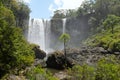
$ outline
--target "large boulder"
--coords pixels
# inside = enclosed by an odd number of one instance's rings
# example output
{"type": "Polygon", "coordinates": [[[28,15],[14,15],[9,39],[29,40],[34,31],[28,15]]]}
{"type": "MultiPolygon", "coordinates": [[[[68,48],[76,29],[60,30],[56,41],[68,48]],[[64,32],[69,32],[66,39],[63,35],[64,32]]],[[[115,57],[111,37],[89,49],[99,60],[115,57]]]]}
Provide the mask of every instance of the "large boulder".
{"type": "Polygon", "coordinates": [[[63,69],[68,67],[72,67],[74,64],[74,63],[70,58],[66,58],[62,52],[58,51],[55,52],[49,55],[47,61],[46,60],[47,67],[57,69],[63,69]]]}
{"type": "Polygon", "coordinates": [[[43,59],[35,59],[34,64],[34,66],[42,65],[40,66],[43,68],[47,67],[46,66],[46,61],[43,59]]]}
{"type": "Polygon", "coordinates": [[[34,46],[33,49],[35,53],[35,57],[39,59],[44,59],[46,57],[46,53],[42,50],[41,50],[39,46],[34,46]]]}

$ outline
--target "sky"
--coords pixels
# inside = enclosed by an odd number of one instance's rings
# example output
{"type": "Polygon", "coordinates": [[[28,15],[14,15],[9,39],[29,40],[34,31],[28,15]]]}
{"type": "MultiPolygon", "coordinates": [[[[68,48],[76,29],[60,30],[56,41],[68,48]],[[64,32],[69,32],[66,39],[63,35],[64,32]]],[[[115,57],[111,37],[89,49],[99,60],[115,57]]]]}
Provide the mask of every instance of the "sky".
{"type": "Polygon", "coordinates": [[[27,3],[31,10],[30,17],[33,18],[37,18],[48,19],[52,17],[50,16],[52,16],[54,11],[60,9],[75,9],[79,7],[82,2],[83,1],[85,0],[22,0],[26,3],[27,3]]]}

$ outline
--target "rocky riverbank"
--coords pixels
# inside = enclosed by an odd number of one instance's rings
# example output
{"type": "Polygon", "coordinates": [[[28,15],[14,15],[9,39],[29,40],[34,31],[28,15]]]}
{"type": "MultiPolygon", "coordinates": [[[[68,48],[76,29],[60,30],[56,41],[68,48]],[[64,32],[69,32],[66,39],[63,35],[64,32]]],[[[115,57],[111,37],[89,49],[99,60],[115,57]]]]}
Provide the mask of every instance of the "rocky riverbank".
{"type": "MultiPolygon", "coordinates": [[[[86,64],[91,65],[95,65],[96,62],[101,59],[101,58],[110,56],[111,54],[116,55],[117,55],[118,58],[120,58],[120,52],[111,52],[108,50],[103,49],[105,48],[99,47],[83,47],[79,48],[74,49],[76,48],[73,49],[69,48],[67,50],[67,56],[66,54],[68,62],[71,62],[71,64],[77,64],[81,65],[86,64]]],[[[47,64],[48,62],[48,66],[51,62],[52,64],[50,65],[54,66],[58,65],[54,63],[57,63],[54,61],[59,61],[59,64],[60,62],[62,66],[62,62],[64,64],[63,62],[64,60],[63,56],[64,58],[64,51],[58,51],[51,53],[48,57],[47,64]]]]}
{"type": "Polygon", "coordinates": [[[119,59],[120,57],[120,52],[111,52],[108,50],[103,49],[105,48],[99,47],[82,47],[78,49],[67,49],[67,57],[69,57],[75,61],[76,63],[81,65],[87,63],[85,64],[93,65],[99,60],[104,57],[107,57],[111,55],[111,54],[116,55],[118,55],[119,59]]]}
{"type": "MultiPolygon", "coordinates": [[[[81,66],[85,64],[89,65],[90,66],[95,66],[99,60],[105,57],[108,57],[112,55],[115,55],[118,60],[120,60],[120,52],[113,52],[113,53],[101,47],[87,47],[75,48],[73,49],[69,48],[67,49],[67,53],[66,57],[68,58],[65,58],[64,53],[64,51],[56,51],[48,54],[47,56],[48,56],[47,60],[43,59],[43,57],[45,58],[46,53],[42,51],[36,47],[35,49],[34,47],[34,49],[36,53],[36,55],[39,55],[39,57],[36,57],[34,64],[30,67],[27,67],[25,70],[19,71],[19,75],[15,74],[17,75],[11,74],[10,76],[9,74],[6,80],[17,80],[15,79],[23,80],[27,80],[25,75],[23,74],[28,74],[28,73],[33,71],[33,73],[34,73],[34,69],[36,69],[35,67],[39,66],[40,65],[42,69],[45,69],[45,73],[46,75],[48,71],[51,72],[54,77],[58,78],[58,80],[70,80],[65,78],[71,77],[67,72],[68,69],[73,67],[75,65],[81,65],[81,66]],[[49,68],[52,68],[53,70],[49,70],[49,68]],[[53,71],[55,68],[56,72],[53,72],[53,71]],[[42,54],[44,55],[41,55],[42,54]]],[[[36,72],[35,74],[31,74],[32,75],[35,77],[34,75],[36,74],[37,76],[36,72]]],[[[37,68],[38,70],[40,69],[38,68],[37,68]]]]}
{"type": "MultiPolygon", "coordinates": [[[[69,66],[66,67],[63,65],[65,65],[64,60],[65,62],[64,55],[64,51],[56,51],[50,54],[49,54],[48,58],[46,62],[48,66],[46,67],[57,69],[63,68],[61,69],[65,68],[63,69],[74,66],[75,65],[81,65],[81,66],[85,64],[91,66],[95,66],[97,65],[99,60],[105,58],[112,56],[110,55],[115,55],[118,60],[120,60],[120,52],[111,52],[108,50],[103,49],[105,48],[99,47],[80,47],[82,48],[70,49],[72,48],[67,49],[67,62],[69,62],[69,64],[73,65],[71,66],[68,65],[68,63],[65,64],[69,66]]],[[[63,70],[61,71],[57,71],[59,72],[54,73],[54,76],[58,77],[60,80],[63,80],[67,77],[69,77],[69,75],[65,73],[67,72],[63,70]],[[63,78],[60,78],[61,77],[63,78]]]]}

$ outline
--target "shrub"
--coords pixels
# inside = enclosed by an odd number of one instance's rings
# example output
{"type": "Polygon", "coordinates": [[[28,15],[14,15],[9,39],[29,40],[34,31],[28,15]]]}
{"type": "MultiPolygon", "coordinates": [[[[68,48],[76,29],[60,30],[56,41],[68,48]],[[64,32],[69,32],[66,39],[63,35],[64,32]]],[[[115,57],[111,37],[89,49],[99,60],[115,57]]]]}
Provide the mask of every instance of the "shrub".
{"type": "Polygon", "coordinates": [[[40,67],[40,66],[41,65],[37,66],[33,68],[31,68],[31,69],[27,71],[25,75],[26,75],[27,79],[32,80],[59,80],[53,76],[52,75],[51,73],[40,67]]]}
{"type": "Polygon", "coordinates": [[[114,31],[114,26],[118,24],[120,21],[120,17],[113,15],[108,15],[108,16],[104,22],[103,23],[103,27],[104,25],[106,29],[107,28],[111,27],[112,30],[111,31],[113,35],[114,31]]]}
{"type": "Polygon", "coordinates": [[[31,48],[28,42],[24,39],[23,34],[21,29],[17,27],[13,27],[15,26],[14,22],[15,24],[15,17],[12,11],[5,7],[0,3],[0,79],[5,73],[9,73],[11,69],[12,70],[16,68],[19,69],[20,69],[27,66],[32,64],[34,60],[34,53],[31,48]]]}
{"type": "Polygon", "coordinates": [[[103,36],[100,41],[99,44],[100,46],[106,49],[108,49],[109,46],[112,40],[109,36],[107,37],[105,37],[103,36]]]}
{"type": "Polygon", "coordinates": [[[0,46],[0,70],[1,74],[0,72],[0,78],[4,73],[8,73],[10,69],[11,70],[17,68],[19,69],[28,65],[32,64],[34,60],[34,53],[31,48],[29,44],[24,38],[22,34],[22,33],[21,29],[16,27],[10,26],[9,25],[5,20],[0,20],[0,24],[1,22],[0,27],[1,25],[0,30],[0,43],[1,41],[0,46]]]}
{"type": "Polygon", "coordinates": [[[119,59],[116,58],[118,57],[112,56],[108,56],[110,57],[105,57],[103,58],[99,61],[98,61],[97,65],[93,67],[88,65],[84,65],[80,66],[80,65],[75,66],[71,69],[68,70],[68,74],[71,76],[70,79],[67,80],[120,80],[120,74],[119,76],[120,72],[120,66],[119,59]]]}
{"type": "Polygon", "coordinates": [[[113,51],[120,51],[120,40],[119,39],[115,40],[115,39],[110,43],[109,48],[110,49],[113,51]]]}
{"type": "Polygon", "coordinates": [[[95,77],[94,70],[96,70],[92,67],[87,65],[80,66],[76,65],[78,66],[75,66],[71,69],[69,69],[68,73],[71,77],[72,76],[70,80],[95,80],[95,77]]]}
{"type": "Polygon", "coordinates": [[[113,56],[112,56],[108,58],[104,58],[99,61],[97,66],[96,75],[96,80],[120,80],[120,74],[119,76],[120,72],[120,64],[118,64],[116,58],[113,56]]]}

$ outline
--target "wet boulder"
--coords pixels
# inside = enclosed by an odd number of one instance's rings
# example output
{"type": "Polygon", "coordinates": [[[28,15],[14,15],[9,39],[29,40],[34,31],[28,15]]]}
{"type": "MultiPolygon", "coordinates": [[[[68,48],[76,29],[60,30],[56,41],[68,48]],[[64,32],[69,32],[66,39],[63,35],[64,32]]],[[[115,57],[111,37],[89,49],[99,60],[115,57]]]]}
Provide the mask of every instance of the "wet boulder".
{"type": "Polygon", "coordinates": [[[41,50],[39,46],[35,46],[34,45],[33,50],[35,53],[35,57],[39,59],[44,59],[46,57],[46,53],[42,50],[41,50]]]}
{"type": "Polygon", "coordinates": [[[70,67],[72,67],[74,65],[74,61],[73,63],[72,59],[65,57],[63,53],[59,51],[57,51],[49,55],[47,61],[46,60],[47,67],[57,69],[64,69],[70,67]]]}

